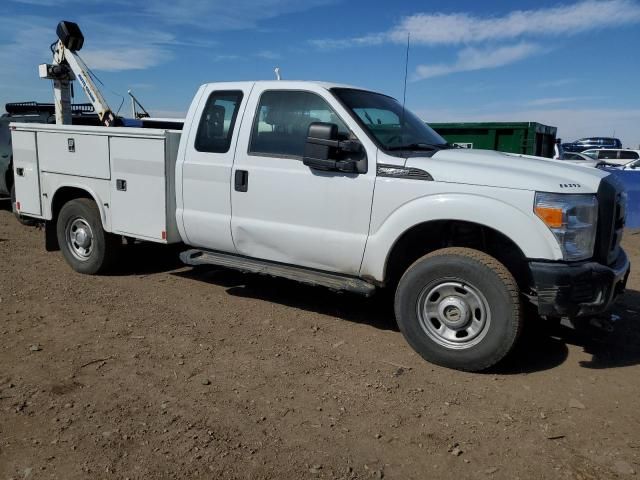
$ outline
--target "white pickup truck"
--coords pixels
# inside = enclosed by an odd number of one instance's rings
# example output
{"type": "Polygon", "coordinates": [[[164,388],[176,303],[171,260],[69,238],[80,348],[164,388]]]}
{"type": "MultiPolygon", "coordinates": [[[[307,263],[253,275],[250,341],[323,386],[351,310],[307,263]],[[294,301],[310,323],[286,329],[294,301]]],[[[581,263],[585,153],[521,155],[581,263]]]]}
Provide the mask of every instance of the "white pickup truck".
{"type": "Polygon", "coordinates": [[[547,159],[487,151],[456,149],[396,101],[386,95],[350,87],[319,82],[263,81],[203,84],[193,100],[182,130],[28,124],[12,124],[17,203],[21,215],[44,221],[47,250],[60,249],[71,267],[86,275],[102,272],[115,262],[124,236],[160,243],[183,243],[192,248],[180,255],[184,263],[221,265],[369,295],[382,286],[394,289],[396,321],[408,342],[424,359],[448,367],[472,371],[487,369],[510,352],[522,328],[524,307],[531,304],[542,317],[575,317],[602,313],[624,288],[630,267],[620,243],[625,219],[625,194],[608,173],[547,159]]]}

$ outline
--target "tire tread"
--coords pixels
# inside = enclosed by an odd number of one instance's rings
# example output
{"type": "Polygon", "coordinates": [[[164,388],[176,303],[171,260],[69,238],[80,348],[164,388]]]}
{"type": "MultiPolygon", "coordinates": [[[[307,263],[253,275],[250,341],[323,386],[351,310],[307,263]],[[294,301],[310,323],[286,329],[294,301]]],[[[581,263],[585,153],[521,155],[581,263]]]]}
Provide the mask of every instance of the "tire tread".
{"type": "MultiPolygon", "coordinates": [[[[523,315],[518,284],[509,270],[499,261],[487,253],[467,247],[446,247],[429,253],[416,260],[405,272],[401,280],[400,285],[407,274],[419,264],[429,259],[448,256],[466,258],[497,275],[505,288],[513,306],[511,323],[514,328],[510,332],[510,336],[504,344],[512,347],[517,341],[522,331],[523,323],[523,315]]],[[[482,363],[464,364],[455,366],[456,369],[467,371],[479,371],[488,369],[504,358],[512,348],[496,350],[496,351],[482,363]]]]}

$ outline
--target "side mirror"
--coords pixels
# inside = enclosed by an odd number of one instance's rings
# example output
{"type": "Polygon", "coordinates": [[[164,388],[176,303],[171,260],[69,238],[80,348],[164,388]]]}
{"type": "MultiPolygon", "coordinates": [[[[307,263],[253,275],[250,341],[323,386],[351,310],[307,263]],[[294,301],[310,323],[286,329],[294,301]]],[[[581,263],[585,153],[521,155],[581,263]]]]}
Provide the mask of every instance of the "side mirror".
{"type": "Polygon", "coordinates": [[[362,145],[356,140],[339,140],[338,129],[338,125],[324,122],[314,122],[309,125],[304,151],[303,164],[313,169],[329,171],[354,172],[364,173],[359,160],[344,158],[345,153],[351,153],[360,154],[362,151],[362,145]]]}

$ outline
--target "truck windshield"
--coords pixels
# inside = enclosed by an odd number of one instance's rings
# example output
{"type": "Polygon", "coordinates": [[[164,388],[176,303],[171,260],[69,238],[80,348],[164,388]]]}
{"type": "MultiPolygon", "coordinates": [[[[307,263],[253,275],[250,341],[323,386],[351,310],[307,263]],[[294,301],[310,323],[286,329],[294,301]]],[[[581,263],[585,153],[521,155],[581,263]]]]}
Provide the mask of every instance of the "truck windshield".
{"type": "Polygon", "coordinates": [[[444,148],[450,148],[445,139],[438,134],[414,114],[404,108],[394,99],[385,95],[362,90],[343,88],[335,88],[331,90],[352,113],[359,122],[375,139],[381,148],[388,151],[407,150],[438,150],[444,148]]]}

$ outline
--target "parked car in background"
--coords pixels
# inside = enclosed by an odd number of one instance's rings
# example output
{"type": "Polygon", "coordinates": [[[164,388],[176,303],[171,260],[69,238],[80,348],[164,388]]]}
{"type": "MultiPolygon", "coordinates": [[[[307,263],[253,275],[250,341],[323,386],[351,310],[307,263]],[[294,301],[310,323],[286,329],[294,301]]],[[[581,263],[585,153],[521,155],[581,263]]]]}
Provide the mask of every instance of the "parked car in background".
{"type": "Polygon", "coordinates": [[[640,150],[620,149],[590,149],[582,152],[582,155],[589,157],[592,159],[606,162],[607,164],[616,165],[625,165],[634,161],[640,159],[640,150]]]}
{"type": "Polygon", "coordinates": [[[588,156],[581,153],[571,152],[565,152],[561,155],[560,159],[562,160],[583,161],[587,161],[592,162],[595,158],[588,156]]]}
{"type": "Polygon", "coordinates": [[[640,171],[640,159],[638,159],[627,164],[622,167],[623,170],[636,170],[640,171]]]}
{"type": "Polygon", "coordinates": [[[599,166],[602,162],[581,153],[569,152],[564,152],[559,160],[577,165],[589,167],[595,167],[599,166]]]}
{"type": "MultiPolygon", "coordinates": [[[[55,108],[54,104],[31,102],[21,102],[19,103],[8,103],[5,107],[6,113],[0,116],[0,197],[12,197],[12,211],[16,212],[15,203],[13,171],[13,157],[9,124],[13,122],[28,123],[55,123],[55,108]]],[[[74,104],[72,110],[73,114],[72,121],[74,125],[99,125],[98,119],[91,104],[74,104]]]]}
{"type": "Polygon", "coordinates": [[[603,148],[620,149],[622,148],[622,143],[618,138],[608,137],[588,137],[569,143],[561,144],[565,152],[582,152],[589,149],[599,149],[603,148]]]}

